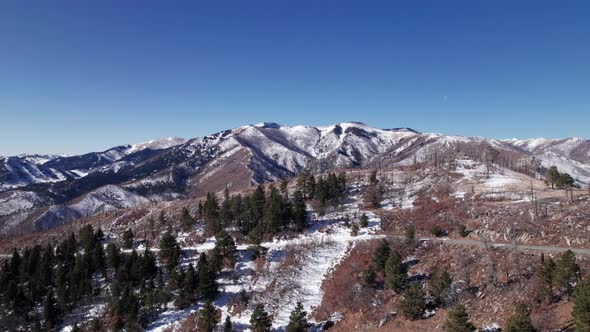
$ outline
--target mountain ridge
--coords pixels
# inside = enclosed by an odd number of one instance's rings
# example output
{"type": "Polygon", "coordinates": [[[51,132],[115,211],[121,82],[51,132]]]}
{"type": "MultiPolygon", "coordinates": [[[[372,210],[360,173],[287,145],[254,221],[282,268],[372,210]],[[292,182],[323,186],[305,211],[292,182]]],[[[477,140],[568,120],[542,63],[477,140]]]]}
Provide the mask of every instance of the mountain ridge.
{"type": "MultiPolygon", "coordinates": [[[[116,208],[126,206],[124,203],[111,205],[104,196],[96,193],[105,186],[122,197],[130,197],[131,204],[145,203],[150,200],[171,200],[179,196],[199,197],[211,191],[218,192],[229,186],[233,190],[295,176],[301,169],[306,168],[315,173],[355,168],[375,168],[408,166],[434,159],[453,159],[462,156],[488,163],[494,163],[538,178],[544,176],[544,170],[552,166],[570,174],[580,185],[590,184],[590,141],[577,138],[556,139],[504,140],[419,132],[410,128],[379,129],[357,122],[345,122],[324,126],[288,126],[270,122],[264,122],[234,128],[191,139],[168,138],[131,145],[121,145],[104,151],[72,156],[57,156],[52,159],[42,155],[0,158],[0,188],[7,193],[17,191],[38,194],[17,194],[0,205],[0,212],[18,203],[24,207],[19,211],[22,220],[23,211],[31,212],[43,206],[58,206],[52,208],[53,215],[79,216],[99,212],[99,207],[76,212],[62,211],[60,207],[70,207],[76,200],[91,194],[98,199],[97,207],[103,204],[116,208]]],[[[0,214],[0,226],[19,224],[8,213],[0,214]]],[[[51,225],[53,221],[46,218],[43,225],[51,225]]],[[[56,219],[56,224],[64,222],[56,219]]]]}

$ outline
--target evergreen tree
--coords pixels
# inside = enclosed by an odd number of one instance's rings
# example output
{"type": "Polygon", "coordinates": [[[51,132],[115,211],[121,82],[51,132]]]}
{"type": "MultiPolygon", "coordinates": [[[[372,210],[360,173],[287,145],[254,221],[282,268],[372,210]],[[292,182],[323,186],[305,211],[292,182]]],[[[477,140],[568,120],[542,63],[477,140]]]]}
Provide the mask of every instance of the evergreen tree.
{"type": "Polygon", "coordinates": [[[111,242],[107,244],[107,266],[115,271],[118,269],[121,262],[120,252],[118,248],[115,243],[111,242]]]}
{"type": "Polygon", "coordinates": [[[286,332],[304,332],[309,331],[309,325],[306,318],[307,312],[303,308],[302,302],[297,302],[295,309],[291,312],[290,319],[289,323],[286,328],[286,332]]]}
{"type": "Polygon", "coordinates": [[[391,251],[390,246],[387,240],[383,239],[373,255],[373,262],[375,265],[376,270],[379,272],[383,272],[385,268],[385,265],[390,255],[391,251]]]}
{"type": "Polygon", "coordinates": [[[225,266],[233,269],[237,259],[237,248],[235,243],[231,235],[229,235],[226,231],[222,230],[216,236],[216,247],[219,253],[221,260],[221,267],[225,266]]]}
{"type": "Polygon", "coordinates": [[[549,186],[550,183],[552,190],[555,186],[555,185],[559,179],[560,174],[556,166],[551,166],[547,171],[545,175],[546,181],[546,182],[549,186]]]}
{"type": "Polygon", "coordinates": [[[212,332],[215,328],[219,321],[219,315],[217,311],[211,302],[212,301],[207,301],[199,311],[198,318],[198,331],[208,332],[212,332]]]}
{"type": "Polygon", "coordinates": [[[575,187],[575,181],[570,174],[566,173],[561,173],[558,178],[558,179],[556,183],[557,188],[562,189],[568,189],[574,187],[575,187]]]}
{"type": "Polygon", "coordinates": [[[368,216],[364,213],[363,213],[360,218],[360,227],[367,228],[369,224],[369,220],[368,216]]]}
{"type": "Polygon", "coordinates": [[[406,227],[405,234],[405,240],[406,244],[409,244],[413,242],[415,238],[415,229],[413,225],[409,225],[406,227]]]}
{"type": "Polygon", "coordinates": [[[294,227],[295,231],[300,232],[304,230],[306,225],[307,219],[307,210],[303,194],[300,190],[296,190],[293,195],[292,215],[294,227]]]}
{"type": "Polygon", "coordinates": [[[208,192],[206,200],[204,206],[205,232],[207,236],[213,236],[219,232],[221,228],[219,218],[219,206],[216,195],[214,193],[208,192]]]}
{"type": "Polygon", "coordinates": [[[298,175],[297,177],[296,184],[297,190],[301,192],[305,195],[306,191],[307,178],[308,174],[306,170],[301,170],[298,175]]]}
{"type": "Polygon", "coordinates": [[[537,274],[542,284],[542,291],[547,298],[550,303],[553,299],[553,286],[555,282],[555,276],[556,264],[553,259],[549,258],[549,259],[543,261],[541,266],[537,274]]]}
{"type": "Polygon", "coordinates": [[[208,260],[209,270],[215,272],[213,273],[217,273],[221,272],[223,263],[223,259],[221,256],[220,249],[217,245],[211,251],[208,260]]]}
{"type": "Polygon", "coordinates": [[[268,231],[273,234],[279,230],[285,225],[284,206],[284,202],[282,197],[277,189],[272,185],[270,185],[269,190],[269,195],[266,201],[264,212],[264,220],[268,231]]]}
{"type": "Polygon", "coordinates": [[[403,264],[401,256],[397,252],[393,252],[389,257],[386,262],[384,269],[385,275],[385,287],[388,289],[393,289],[396,293],[400,293],[406,285],[407,281],[407,270],[404,264],[403,264]]]}
{"type": "Polygon", "coordinates": [[[425,308],[426,310],[425,301],[425,297],[424,292],[421,286],[417,283],[413,283],[403,293],[398,305],[398,309],[402,315],[408,319],[412,320],[416,320],[422,318],[425,308]]]}
{"type": "Polygon", "coordinates": [[[252,332],[270,332],[272,325],[272,319],[264,309],[264,307],[262,304],[258,304],[252,314],[250,320],[251,328],[252,332]]]}
{"type": "Polygon", "coordinates": [[[231,319],[229,315],[227,315],[224,324],[223,332],[231,332],[233,331],[231,319]]]}
{"type": "Polygon", "coordinates": [[[50,289],[48,291],[43,304],[44,325],[47,330],[50,330],[54,328],[58,322],[61,314],[61,310],[56,302],[53,291],[50,289]]]}
{"type": "Polygon", "coordinates": [[[469,320],[469,318],[465,308],[463,305],[459,304],[452,308],[448,313],[448,317],[443,326],[444,331],[449,332],[471,332],[477,329],[475,327],[469,320]]]}
{"type": "Polygon", "coordinates": [[[376,274],[375,269],[373,265],[369,265],[367,269],[363,271],[361,275],[361,279],[363,280],[364,284],[371,287],[375,285],[376,279],[376,274]]]}
{"type": "Polygon", "coordinates": [[[162,237],[159,244],[160,252],[160,257],[166,261],[166,267],[168,271],[172,270],[178,265],[180,257],[180,249],[173,234],[170,225],[166,232],[162,237]]]}
{"type": "Polygon", "coordinates": [[[124,231],[123,238],[123,248],[126,249],[131,249],[133,246],[133,233],[131,229],[128,229],[124,231]]]}
{"type": "Polygon", "coordinates": [[[307,199],[311,199],[315,197],[317,193],[317,185],[315,177],[312,173],[307,177],[306,182],[306,191],[304,191],[304,195],[307,199]]]}
{"type": "Polygon", "coordinates": [[[576,262],[575,254],[570,250],[568,250],[562,254],[556,263],[555,274],[555,282],[557,286],[563,288],[568,296],[568,300],[571,295],[573,291],[572,284],[577,281],[579,277],[580,269],[576,262]]]}
{"type": "Polygon", "coordinates": [[[435,301],[439,305],[444,304],[446,297],[447,299],[448,292],[452,283],[452,278],[449,273],[445,270],[442,271],[436,268],[432,271],[429,282],[429,290],[435,301]]]}
{"type": "Polygon", "coordinates": [[[214,300],[217,293],[217,285],[215,279],[215,272],[211,271],[205,253],[201,253],[198,263],[197,267],[198,271],[199,293],[201,297],[207,300],[214,300]]]}
{"type": "Polygon", "coordinates": [[[369,183],[365,191],[365,202],[374,208],[378,208],[382,200],[383,194],[383,187],[380,182],[377,178],[377,172],[375,169],[370,175],[369,179],[369,183]]]}
{"type": "Polygon", "coordinates": [[[529,311],[526,305],[522,303],[520,303],[515,306],[515,314],[508,319],[506,323],[506,327],[502,331],[509,332],[532,332],[536,331],[532,323],[530,316],[529,311]]]}
{"type": "Polygon", "coordinates": [[[264,216],[264,211],[266,203],[266,198],[264,190],[262,186],[263,185],[259,185],[251,196],[250,199],[250,218],[255,222],[261,222],[264,216]]]}
{"type": "Polygon", "coordinates": [[[182,226],[184,230],[188,231],[189,230],[193,227],[194,221],[194,220],[191,216],[188,209],[185,206],[182,210],[181,216],[181,220],[180,221],[182,226]]]}
{"type": "Polygon", "coordinates": [[[121,316],[126,317],[130,320],[137,320],[139,312],[139,303],[131,287],[127,285],[124,288],[116,307],[116,311],[117,315],[121,316]]]}
{"type": "Polygon", "coordinates": [[[576,287],[573,293],[573,300],[574,304],[572,314],[573,319],[576,332],[590,332],[590,277],[587,277],[584,281],[580,282],[576,287]]]}

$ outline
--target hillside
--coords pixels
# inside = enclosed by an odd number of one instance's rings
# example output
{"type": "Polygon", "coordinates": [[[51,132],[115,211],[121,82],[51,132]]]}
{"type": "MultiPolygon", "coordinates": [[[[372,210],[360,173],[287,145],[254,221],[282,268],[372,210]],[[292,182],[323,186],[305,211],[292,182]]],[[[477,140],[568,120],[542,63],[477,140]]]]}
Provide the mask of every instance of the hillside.
{"type": "MultiPolygon", "coordinates": [[[[5,158],[1,160],[0,185],[6,197],[20,197],[14,200],[9,199],[0,204],[0,225],[4,232],[30,232],[39,215],[49,206],[69,206],[81,197],[104,186],[117,186],[151,201],[172,200],[184,197],[200,197],[210,191],[219,192],[226,187],[235,190],[296,175],[303,167],[315,172],[353,168],[373,168],[407,166],[432,160],[436,162],[465,157],[485,163],[487,167],[504,167],[523,174],[539,178],[544,176],[546,169],[556,165],[560,171],[569,173],[580,186],[587,186],[590,182],[589,141],[578,138],[558,140],[539,139],[529,140],[501,140],[420,133],[407,128],[389,129],[372,128],[361,123],[352,122],[325,126],[284,126],[273,123],[263,123],[239,127],[207,136],[187,140],[172,138],[116,147],[103,152],[72,156],[42,156],[36,155],[5,158]],[[19,203],[18,214],[13,207],[19,203]],[[43,196],[42,203],[36,195],[43,196]],[[30,202],[22,197],[30,197],[30,202]]],[[[79,213],[52,213],[53,222],[44,225],[62,224],[78,218],[79,213]]]]}
{"type": "MultiPolygon", "coordinates": [[[[209,299],[219,314],[218,325],[230,316],[234,331],[248,331],[251,326],[251,317],[257,305],[262,305],[272,318],[272,327],[279,331],[284,329],[297,302],[301,302],[308,322],[316,330],[331,327],[336,331],[440,330],[453,303],[465,303],[472,322],[482,331],[494,331],[505,325],[516,300],[529,305],[535,326],[555,329],[567,327],[571,319],[571,301],[562,287],[554,289],[551,300],[546,300],[538,287],[542,259],[554,258],[558,262],[566,250],[572,250],[582,275],[588,275],[590,251],[590,196],[586,189],[573,190],[571,198],[565,190],[551,190],[539,179],[499,166],[489,170],[485,163],[464,157],[460,159],[443,158],[413,165],[382,168],[374,174],[384,190],[378,206],[372,206],[366,194],[371,192],[371,171],[355,168],[345,169],[346,189],[335,197],[317,192],[305,200],[307,213],[303,230],[272,209],[273,204],[296,204],[297,190],[307,191],[296,178],[289,179],[287,187],[276,181],[264,187],[248,187],[219,196],[215,214],[209,214],[211,196],[201,200],[183,198],[146,204],[142,199],[108,186],[73,202],[70,208],[91,211],[103,207],[100,214],[86,213],[79,223],[60,226],[34,234],[26,235],[0,245],[0,251],[10,257],[11,248],[57,243],[89,225],[104,232],[99,239],[109,263],[111,255],[107,246],[114,244],[123,249],[120,254],[124,262],[138,254],[142,258],[147,247],[155,256],[159,273],[152,278],[164,278],[166,287],[161,288],[165,300],[155,307],[148,305],[145,298],[137,298],[140,308],[138,317],[112,315],[117,302],[108,299],[116,296],[106,284],[124,277],[120,272],[106,264],[106,279],[98,269],[91,279],[102,295],[81,298],[59,318],[59,329],[70,331],[74,323],[90,329],[95,319],[105,331],[113,327],[115,317],[125,317],[122,323],[130,329],[140,328],[150,331],[182,331],[195,329],[199,313],[207,301],[207,295],[183,296],[189,291],[173,280],[170,273],[189,273],[191,263],[199,269],[203,255],[210,260],[223,251],[227,243],[235,242],[231,260],[222,259],[221,268],[215,270],[217,294],[209,299]],[[408,281],[424,285],[426,309],[419,318],[408,319],[400,310],[404,290],[394,291],[384,286],[384,277],[379,273],[368,283],[365,274],[384,238],[392,252],[400,254],[408,281]],[[447,271],[452,279],[441,303],[431,301],[436,268],[447,271]],[[169,233],[178,244],[179,254],[175,272],[168,271],[169,261],[162,253],[162,241],[169,233]],[[260,189],[264,192],[261,219],[251,217],[256,209],[252,203],[260,189]],[[214,219],[224,231],[211,236],[211,223],[214,219]],[[134,234],[132,244],[126,244],[125,235],[129,231],[134,234]],[[415,234],[408,240],[407,231],[411,224],[415,234]],[[440,228],[441,235],[433,235],[434,225],[440,228]],[[255,224],[264,225],[260,234],[255,224]],[[123,206],[129,200],[138,204],[123,206]]],[[[331,181],[329,173],[315,173],[319,191],[331,181]]],[[[0,315],[0,320],[11,326],[12,320],[0,315]]]]}

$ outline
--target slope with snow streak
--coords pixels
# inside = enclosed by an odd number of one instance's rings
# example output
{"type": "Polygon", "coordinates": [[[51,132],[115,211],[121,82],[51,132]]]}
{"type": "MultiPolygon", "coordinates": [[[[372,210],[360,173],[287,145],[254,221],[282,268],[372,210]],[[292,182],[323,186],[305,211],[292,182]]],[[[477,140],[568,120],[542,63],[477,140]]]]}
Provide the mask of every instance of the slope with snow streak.
{"type": "Polygon", "coordinates": [[[125,208],[149,203],[149,200],[144,197],[123,189],[120,187],[113,185],[106,185],[88,194],[78,201],[68,206],[83,215],[91,215],[97,212],[102,212],[121,208],[125,208]]]}
{"type": "MultiPolygon", "coordinates": [[[[321,304],[323,293],[321,286],[324,279],[341,260],[345,258],[356,242],[383,237],[374,233],[380,230],[380,221],[373,213],[366,213],[369,217],[369,227],[361,230],[357,237],[350,236],[350,229],[344,226],[342,219],[344,214],[354,215],[361,212],[358,207],[359,196],[355,196],[353,201],[346,204],[343,211],[328,214],[320,218],[316,217],[311,221],[308,232],[293,239],[261,243],[268,249],[266,267],[259,271],[245,245],[238,245],[239,259],[235,267],[237,279],[222,274],[217,281],[220,287],[220,293],[213,304],[222,311],[221,322],[230,314],[235,331],[250,331],[249,322],[254,304],[263,303],[267,311],[273,315],[273,328],[283,330],[288,323],[290,313],[298,301],[302,302],[305,310],[310,313],[321,304]],[[232,299],[238,296],[243,289],[254,295],[247,309],[237,315],[229,312],[232,299]],[[280,265],[293,248],[307,248],[311,249],[301,253],[302,258],[297,266],[287,267],[280,265]],[[251,271],[256,271],[254,278],[251,271]]],[[[162,331],[177,328],[188,315],[197,311],[202,303],[198,303],[184,310],[170,309],[161,314],[157,320],[148,326],[147,331],[162,331]]],[[[211,238],[200,246],[188,248],[197,255],[201,252],[211,250],[215,244],[215,239],[211,238]]]]}

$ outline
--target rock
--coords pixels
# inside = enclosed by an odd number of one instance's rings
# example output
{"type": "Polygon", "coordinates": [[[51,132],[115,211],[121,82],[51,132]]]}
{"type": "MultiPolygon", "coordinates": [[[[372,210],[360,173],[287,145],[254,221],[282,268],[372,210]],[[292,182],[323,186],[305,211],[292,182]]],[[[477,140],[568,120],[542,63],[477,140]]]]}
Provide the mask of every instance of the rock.
{"type": "Polygon", "coordinates": [[[381,327],[383,326],[392,320],[397,314],[397,312],[390,312],[386,314],[385,317],[382,318],[379,323],[379,327],[381,327]]]}

